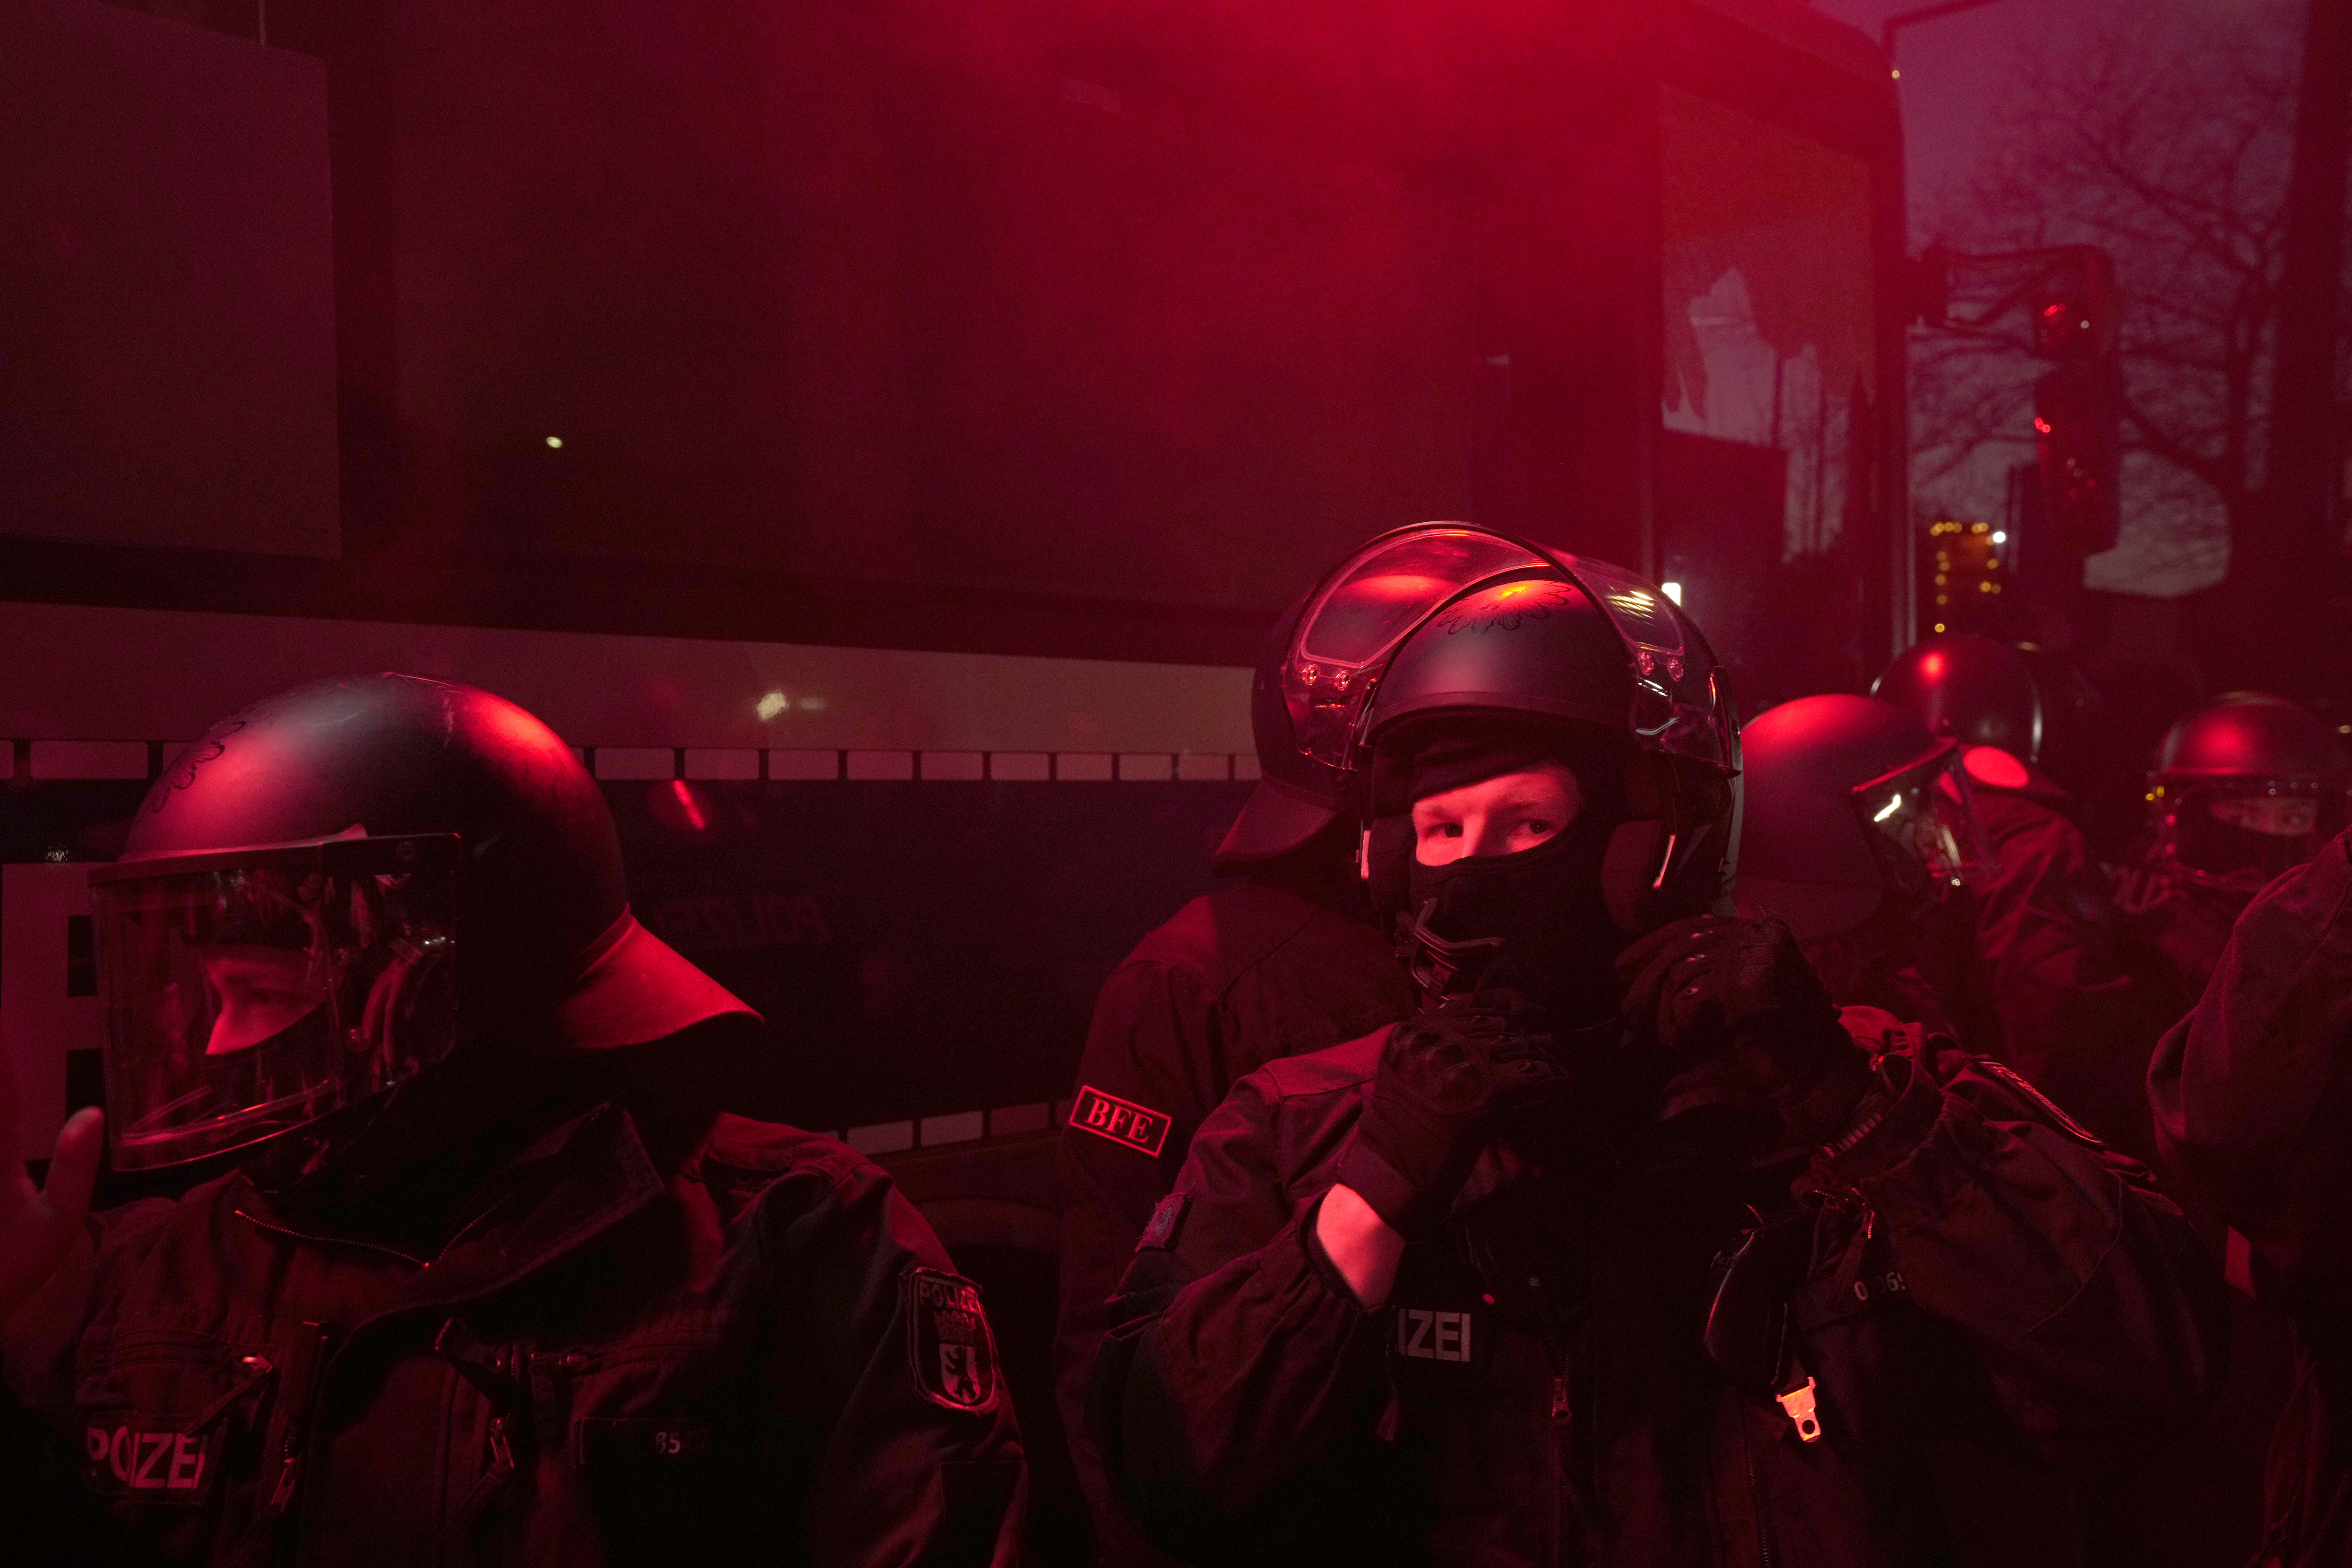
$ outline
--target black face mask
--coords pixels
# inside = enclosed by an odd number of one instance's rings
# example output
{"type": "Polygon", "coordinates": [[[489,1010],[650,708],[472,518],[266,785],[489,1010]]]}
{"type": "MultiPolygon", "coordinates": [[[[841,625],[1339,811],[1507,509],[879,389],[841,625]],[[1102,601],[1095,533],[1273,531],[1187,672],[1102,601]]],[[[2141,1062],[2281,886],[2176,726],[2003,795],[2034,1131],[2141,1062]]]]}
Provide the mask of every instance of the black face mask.
{"type": "Polygon", "coordinates": [[[1427,994],[1496,989],[1517,990],[1551,1013],[1559,1027],[1574,1028],[1612,1015],[1621,1001],[1612,963],[1630,939],[1610,913],[1601,871],[1620,814],[1589,805],[1567,827],[1539,847],[1512,854],[1465,858],[1443,866],[1410,865],[1408,912],[1399,922],[1416,980],[1427,994]]]}

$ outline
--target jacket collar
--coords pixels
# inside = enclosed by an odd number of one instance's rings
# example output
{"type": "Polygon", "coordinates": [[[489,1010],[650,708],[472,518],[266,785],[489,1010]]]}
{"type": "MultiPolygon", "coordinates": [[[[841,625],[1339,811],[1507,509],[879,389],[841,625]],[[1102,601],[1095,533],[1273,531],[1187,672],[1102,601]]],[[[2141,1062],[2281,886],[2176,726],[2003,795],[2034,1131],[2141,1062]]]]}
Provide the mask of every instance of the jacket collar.
{"type": "Polygon", "coordinates": [[[359,1249],[402,1258],[416,1266],[416,1272],[392,1291],[378,1315],[482,1299],[508,1290],[583,1249],[661,1198],[666,1187],[627,1110],[608,1100],[558,1124],[496,1168],[477,1193],[493,1194],[436,1254],[425,1258],[376,1237],[280,1216],[245,1175],[236,1177],[235,1209],[260,1230],[302,1246],[359,1249]]]}

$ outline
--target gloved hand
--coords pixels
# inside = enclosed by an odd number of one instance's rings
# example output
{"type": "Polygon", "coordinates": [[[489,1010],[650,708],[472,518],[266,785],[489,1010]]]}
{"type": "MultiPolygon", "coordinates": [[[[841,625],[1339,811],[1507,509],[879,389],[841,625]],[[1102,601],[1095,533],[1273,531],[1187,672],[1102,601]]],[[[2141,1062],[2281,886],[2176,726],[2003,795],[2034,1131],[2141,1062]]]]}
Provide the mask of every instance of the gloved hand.
{"type": "Polygon", "coordinates": [[[1410,1240],[1427,1236],[1442,1220],[1501,1114],[1538,1095],[1563,1089],[1567,1074],[1540,1049],[1539,1037],[1528,1026],[1523,1003],[1503,993],[1447,997],[1436,1007],[1391,1028],[1365,1110],[1340,1158],[1336,1179],[1354,1190],[1392,1228],[1410,1240]]]}
{"type": "Polygon", "coordinates": [[[1769,1105],[1807,1142],[1826,1142],[1844,1130],[1874,1081],[1866,1052],[1855,1045],[1789,927],[1781,921],[1700,915],[1672,923],[1629,945],[1617,963],[1625,985],[1623,1014],[1638,1034],[1649,1034],[1674,1069],[1706,1064],[1735,1094],[1769,1105]]]}

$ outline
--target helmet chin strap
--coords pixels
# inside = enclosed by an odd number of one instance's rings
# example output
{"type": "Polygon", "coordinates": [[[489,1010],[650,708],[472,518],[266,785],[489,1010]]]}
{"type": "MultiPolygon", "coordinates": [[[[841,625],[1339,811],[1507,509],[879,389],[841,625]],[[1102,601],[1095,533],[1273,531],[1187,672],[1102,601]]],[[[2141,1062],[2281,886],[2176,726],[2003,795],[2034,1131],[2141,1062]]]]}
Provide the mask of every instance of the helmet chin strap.
{"type": "Polygon", "coordinates": [[[1675,827],[1658,817],[1638,817],[1622,822],[1614,828],[1603,857],[1601,876],[1603,896],[1612,919],[1622,931],[1638,936],[1659,924],[1681,835],[1675,827]]]}

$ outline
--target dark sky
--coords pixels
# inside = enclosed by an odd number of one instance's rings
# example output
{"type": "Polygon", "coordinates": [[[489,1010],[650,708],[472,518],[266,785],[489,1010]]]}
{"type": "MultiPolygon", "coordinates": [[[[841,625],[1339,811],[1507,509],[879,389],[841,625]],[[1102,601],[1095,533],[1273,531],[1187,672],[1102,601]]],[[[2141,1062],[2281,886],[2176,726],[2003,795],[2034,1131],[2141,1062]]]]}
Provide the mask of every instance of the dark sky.
{"type": "MultiPolygon", "coordinates": [[[[2069,52],[2090,48],[2111,27],[2161,28],[2176,21],[2193,40],[2200,27],[2238,16],[2257,0],[1990,0],[1977,8],[1910,26],[1898,36],[1895,55],[1905,129],[1911,235],[1915,247],[1931,238],[1952,237],[1967,247],[1968,236],[1937,233],[1937,215],[2000,136],[2021,58],[2042,52],[2063,66],[2069,52]]],[[[2122,488],[2126,519],[2119,547],[2090,559],[2088,577],[2094,587],[2168,597],[2203,586],[2219,575],[2226,556],[2219,502],[2176,495],[2157,506],[2140,471],[2127,462],[2122,488]]],[[[2004,503],[2006,468],[2023,449],[1989,447],[1979,461],[1938,482],[1939,503],[1958,515],[1999,517],[2004,503]]],[[[1813,0],[1816,8],[1876,36],[1885,17],[1923,5],[1927,0],[1813,0]]],[[[2283,0],[2276,11],[2281,27],[2294,27],[2303,0],[2283,0]]]]}
{"type": "MultiPolygon", "coordinates": [[[[1991,132],[2021,53],[2036,47],[2060,51],[2121,16],[2145,19],[2152,10],[2218,13],[2242,4],[2242,0],[1990,0],[1975,9],[1908,26],[1898,37],[1895,65],[1900,68],[1914,235],[1940,192],[1968,174],[1984,137],[1991,132]]],[[[1876,36],[1885,17],[1921,6],[1925,0],[1813,0],[1817,8],[1876,36]]]]}

